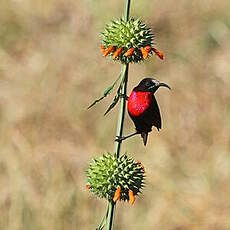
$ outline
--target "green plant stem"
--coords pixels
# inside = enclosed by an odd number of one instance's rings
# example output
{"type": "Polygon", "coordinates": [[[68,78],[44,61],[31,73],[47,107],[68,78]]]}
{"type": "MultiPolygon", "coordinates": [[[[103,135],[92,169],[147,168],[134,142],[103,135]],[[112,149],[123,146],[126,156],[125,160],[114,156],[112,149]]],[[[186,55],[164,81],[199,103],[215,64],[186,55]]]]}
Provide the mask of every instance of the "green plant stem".
{"type": "MultiPolygon", "coordinates": [[[[117,128],[116,136],[118,137],[122,137],[123,132],[124,122],[126,107],[126,100],[127,90],[128,76],[129,64],[123,64],[122,70],[121,81],[125,82],[124,83],[122,86],[121,93],[123,96],[122,98],[121,96],[120,109],[118,117],[117,128]]],[[[125,6],[124,17],[125,21],[127,21],[129,20],[130,8],[131,0],[126,0],[125,2],[125,6]]],[[[118,141],[120,142],[115,142],[115,153],[117,158],[119,158],[120,154],[121,144],[122,146],[122,141],[118,141]]]]}
{"type": "Polygon", "coordinates": [[[112,200],[110,203],[109,201],[108,208],[107,212],[108,210],[108,215],[106,221],[106,230],[112,230],[113,228],[114,214],[115,204],[112,200]]]}
{"type": "MultiPolygon", "coordinates": [[[[120,110],[118,116],[117,128],[116,135],[118,137],[122,137],[123,133],[124,122],[126,107],[126,98],[123,96],[122,98],[121,96],[120,106],[120,110]]],[[[122,70],[121,81],[125,82],[124,83],[122,87],[121,92],[122,95],[127,95],[127,91],[128,75],[129,64],[124,64],[122,68],[123,68],[122,70]]],[[[115,146],[114,144],[115,149],[114,151],[116,155],[117,158],[119,158],[120,154],[121,147],[122,143],[122,141],[118,141],[120,142],[115,142],[115,146]]]]}
{"type": "MultiPolygon", "coordinates": [[[[120,100],[120,110],[118,116],[117,129],[116,136],[121,137],[122,137],[123,132],[124,122],[126,107],[126,98],[123,96],[120,100]]],[[[108,211],[107,209],[108,214],[106,222],[106,230],[112,230],[113,228],[114,215],[115,203],[112,201],[110,201],[108,205],[108,211]]],[[[121,93],[121,94],[126,96],[127,92],[128,74],[129,64],[124,64],[122,67],[121,83],[122,82],[124,82],[122,86],[121,93]]],[[[118,157],[119,159],[122,142],[123,141],[118,141],[120,142],[115,142],[115,152],[117,159],[118,157]]]]}
{"type": "MultiPolygon", "coordinates": [[[[124,96],[122,97],[121,98],[120,105],[120,109],[118,117],[117,128],[116,136],[121,137],[122,137],[123,132],[124,122],[126,107],[126,97],[124,96]]],[[[106,230],[112,230],[113,228],[114,215],[115,203],[112,201],[110,201],[108,207],[108,214],[106,224],[106,230]]],[[[127,95],[127,91],[128,75],[129,64],[124,64],[122,68],[123,68],[122,71],[121,82],[123,79],[124,83],[121,90],[121,94],[123,95],[127,95]]],[[[129,18],[131,0],[126,0],[125,7],[125,12],[124,17],[127,22],[129,18]]],[[[115,142],[115,152],[117,159],[120,155],[120,153],[122,142],[122,141],[118,141],[120,142],[115,142]]]]}
{"type": "MultiPolygon", "coordinates": [[[[126,107],[126,97],[123,95],[127,95],[128,72],[129,68],[129,64],[124,64],[122,67],[122,72],[121,81],[124,80],[124,84],[122,86],[121,93],[123,96],[120,100],[120,108],[118,117],[117,128],[116,136],[121,137],[122,137],[123,132],[124,122],[126,107]]],[[[113,229],[114,215],[115,203],[112,201],[110,201],[108,207],[108,215],[106,219],[106,230],[111,230],[113,229]]],[[[131,0],[126,0],[125,4],[125,8],[124,17],[125,21],[128,21],[129,19],[130,8],[131,0]]],[[[115,152],[117,159],[120,155],[120,153],[122,142],[122,141],[118,141],[120,142],[115,142],[115,152]]]]}
{"type": "Polygon", "coordinates": [[[126,0],[125,5],[124,17],[125,21],[128,21],[129,20],[130,8],[131,0],[126,0]]]}

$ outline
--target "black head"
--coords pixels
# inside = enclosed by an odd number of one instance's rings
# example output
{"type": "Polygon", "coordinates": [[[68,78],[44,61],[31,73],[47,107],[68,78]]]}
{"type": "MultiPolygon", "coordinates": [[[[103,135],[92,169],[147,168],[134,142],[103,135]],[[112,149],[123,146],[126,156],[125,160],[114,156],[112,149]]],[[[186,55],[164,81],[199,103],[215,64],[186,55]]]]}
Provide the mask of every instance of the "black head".
{"type": "Polygon", "coordinates": [[[151,78],[144,78],[134,89],[136,91],[150,92],[155,93],[158,88],[162,86],[164,87],[168,87],[166,88],[171,89],[167,84],[159,82],[158,80],[151,78]]]}

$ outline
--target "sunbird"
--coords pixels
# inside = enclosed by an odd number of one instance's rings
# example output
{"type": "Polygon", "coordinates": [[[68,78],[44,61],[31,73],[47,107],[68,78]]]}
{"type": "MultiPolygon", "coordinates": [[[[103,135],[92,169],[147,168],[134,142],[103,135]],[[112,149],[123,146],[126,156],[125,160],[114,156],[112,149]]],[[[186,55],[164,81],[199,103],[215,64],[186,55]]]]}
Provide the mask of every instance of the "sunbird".
{"type": "Polygon", "coordinates": [[[132,91],[128,99],[127,107],[128,109],[128,113],[134,123],[136,130],[136,132],[124,137],[117,137],[117,141],[125,140],[130,137],[135,135],[140,134],[143,140],[144,145],[147,145],[148,133],[152,131],[152,127],[155,126],[159,132],[160,128],[161,130],[162,124],[160,111],[154,93],[161,87],[166,87],[171,90],[171,89],[167,84],[159,82],[159,81],[153,78],[144,78],[132,91]]]}

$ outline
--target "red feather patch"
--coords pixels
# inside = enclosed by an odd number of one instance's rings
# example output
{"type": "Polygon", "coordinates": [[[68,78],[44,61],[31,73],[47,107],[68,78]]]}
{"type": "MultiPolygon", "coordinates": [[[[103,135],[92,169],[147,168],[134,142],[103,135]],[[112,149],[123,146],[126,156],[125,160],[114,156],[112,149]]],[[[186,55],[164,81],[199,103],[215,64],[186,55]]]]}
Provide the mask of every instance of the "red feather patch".
{"type": "Polygon", "coordinates": [[[133,91],[129,97],[128,102],[128,110],[131,116],[138,117],[142,115],[150,105],[152,101],[152,93],[150,92],[143,92],[141,91],[137,92],[133,91]]]}

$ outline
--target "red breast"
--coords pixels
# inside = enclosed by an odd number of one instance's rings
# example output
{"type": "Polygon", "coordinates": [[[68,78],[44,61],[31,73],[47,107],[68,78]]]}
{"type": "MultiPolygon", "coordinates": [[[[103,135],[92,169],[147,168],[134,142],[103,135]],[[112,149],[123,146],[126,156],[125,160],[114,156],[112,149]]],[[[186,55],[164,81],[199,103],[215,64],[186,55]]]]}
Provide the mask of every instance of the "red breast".
{"type": "Polygon", "coordinates": [[[128,102],[128,111],[131,116],[138,117],[142,115],[149,107],[152,101],[152,93],[150,92],[145,92],[141,91],[135,92],[137,91],[132,91],[132,92],[129,97],[128,102]]]}

